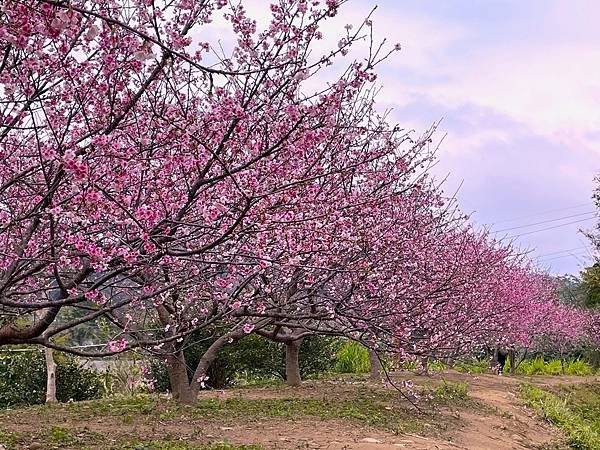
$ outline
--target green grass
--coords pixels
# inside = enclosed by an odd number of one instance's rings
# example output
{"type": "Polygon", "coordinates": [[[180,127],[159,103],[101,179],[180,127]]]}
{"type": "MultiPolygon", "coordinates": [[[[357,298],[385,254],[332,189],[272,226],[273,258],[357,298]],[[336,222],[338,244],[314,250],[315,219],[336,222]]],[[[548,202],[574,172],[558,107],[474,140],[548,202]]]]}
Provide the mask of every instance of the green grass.
{"type": "Polygon", "coordinates": [[[9,432],[5,432],[0,430],[0,444],[4,446],[8,449],[11,449],[15,444],[21,440],[21,436],[20,433],[9,432]]]}
{"type": "Polygon", "coordinates": [[[592,382],[592,384],[574,385],[557,389],[556,392],[549,392],[533,386],[525,384],[521,386],[521,396],[527,405],[535,409],[549,422],[561,429],[565,434],[567,442],[573,449],[590,450],[600,450],[600,384],[592,382]]]}
{"type": "Polygon", "coordinates": [[[469,401],[470,399],[468,392],[469,387],[467,383],[455,383],[442,380],[442,384],[435,388],[431,394],[435,402],[439,404],[462,403],[469,401]]]}
{"type": "Polygon", "coordinates": [[[88,430],[86,426],[75,431],[65,427],[53,426],[46,428],[41,424],[39,432],[28,432],[10,433],[0,432],[0,444],[7,450],[29,448],[31,444],[37,444],[39,448],[57,449],[64,448],[75,448],[85,450],[99,448],[98,446],[106,440],[106,435],[102,433],[88,430]]]}
{"type": "Polygon", "coordinates": [[[462,373],[477,374],[490,373],[490,360],[473,360],[471,361],[465,361],[459,362],[454,366],[454,370],[462,373]]]}
{"type": "Polygon", "coordinates": [[[52,443],[58,445],[68,445],[75,444],[77,440],[70,430],[66,428],[62,427],[52,426],[46,433],[47,440],[52,443]]]}
{"type": "Polygon", "coordinates": [[[376,394],[366,391],[353,398],[343,400],[333,399],[299,398],[273,399],[253,399],[231,398],[223,400],[213,399],[203,399],[199,401],[192,411],[192,417],[196,418],[211,419],[225,417],[229,419],[242,418],[254,420],[260,420],[271,418],[299,419],[303,416],[313,416],[324,420],[333,419],[349,419],[397,433],[422,431],[424,420],[416,412],[389,402],[389,395],[383,394],[376,394]]]}
{"type": "MultiPolygon", "coordinates": [[[[539,356],[534,359],[525,360],[519,363],[516,370],[516,375],[525,375],[529,376],[538,375],[556,375],[579,376],[589,376],[597,373],[591,365],[584,360],[571,358],[565,360],[561,363],[561,359],[553,359],[546,362],[543,357],[539,356]]],[[[490,373],[490,361],[486,359],[482,360],[466,361],[457,363],[454,367],[457,372],[475,374],[490,373]]],[[[510,374],[510,368],[508,363],[504,366],[504,374],[510,374]]]]}
{"type": "Polygon", "coordinates": [[[369,426],[396,433],[439,433],[447,430],[449,417],[440,420],[441,412],[431,408],[436,405],[461,404],[468,398],[467,385],[459,383],[444,383],[429,390],[429,400],[421,404],[425,412],[419,411],[402,398],[397,391],[361,386],[335,393],[327,389],[317,396],[311,397],[255,398],[243,395],[225,398],[201,398],[192,406],[182,406],[158,395],[140,395],[133,397],[119,397],[90,401],[28,407],[2,413],[0,419],[8,427],[20,417],[27,417],[27,423],[40,423],[39,431],[31,433],[0,433],[0,442],[8,449],[25,448],[35,441],[49,448],[109,448],[115,450],[147,449],[152,450],[170,449],[175,450],[259,450],[256,446],[237,447],[221,442],[207,444],[207,430],[223,424],[254,423],[272,418],[296,421],[310,416],[326,420],[347,420],[359,426],[369,426]],[[89,423],[111,423],[114,428],[108,444],[100,433],[90,430],[89,423]],[[152,424],[152,431],[145,435],[131,434],[131,430],[152,424]],[[175,430],[171,435],[163,431],[167,429],[175,430]],[[155,432],[154,424],[160,424],[155,432]]]}
{"type": "MultiPolygon", "coordinates": [[[[134,396],[119,396],[111,397],[94,401],[80,402],[76,402],[64,404],[46,405],[39,407],[32,407],[52,414],[54,409],[58,410],[71,412],[82,418],[100,416],[119,416],[128,421],[128,415],[148,415],[156,413],[157,409],[157,405],[161,403],[160,398],[154,395],[142,394],[134,396]]],[[[173,406],[177,407],[177,405],[173,403],[173,406]]]]}

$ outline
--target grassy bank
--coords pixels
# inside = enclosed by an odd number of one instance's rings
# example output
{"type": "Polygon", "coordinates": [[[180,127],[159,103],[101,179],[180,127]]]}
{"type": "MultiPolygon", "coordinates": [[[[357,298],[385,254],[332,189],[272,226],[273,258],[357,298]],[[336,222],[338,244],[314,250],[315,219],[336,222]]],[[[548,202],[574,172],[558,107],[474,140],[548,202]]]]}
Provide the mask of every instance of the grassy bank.
{"type": "Polygon", "coordinates": [[[600,383],[589,383],[578,385],[562,386],[551,390],[545,390],[529,385],[521,385],[521,396],[527,405],[538,411],[546,420],[559,428],[565,433],[566,441],[572,448],[586,450],[600,450],[600,383]]]}

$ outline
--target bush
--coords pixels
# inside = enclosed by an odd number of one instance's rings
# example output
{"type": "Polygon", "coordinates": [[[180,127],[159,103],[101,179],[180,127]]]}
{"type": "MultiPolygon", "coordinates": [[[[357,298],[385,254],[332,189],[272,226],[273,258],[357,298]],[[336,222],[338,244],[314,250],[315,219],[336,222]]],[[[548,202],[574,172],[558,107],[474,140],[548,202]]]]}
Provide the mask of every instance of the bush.
{"type": "Polygon", "coordinates": [[[335,354],[335,371],[339,373],[366,373],[370,371],[370,362],[367,348],[357,342],[349,341],[335,354]]]}
{"type": "MultiPolygon", "coordinates": [[[[28,347],[25,351],[0,351],[0,407],[5,407],[13,405],[26,405],[41,404],[45,403],[46,382],[47,378],[44,354],[35,348],[28,347]]],[[[100,397],[102,390],[102,385],[99,375],[94,371],[80,367],[77,360],[73,357],[62,354],[56,354],[56,373],[57,399],[63,402],[71,400],[85,400],[100,397]]]]}
{"type": "MultiPolygon", "coordinates": [[[[79,401],[98,398],[102,396],[103,391],[101,377],[96,371],[81,367],[77,359],[60,353],[55,359],[57,365],[56,369],[57,399],[63,403],[70,400],[79,401]]],[[[45,387],[46,381],[45,372],[43,378],[45,387]]]]}
{"type": "MultiPolygon", "coordinates": [[[[105,395],[133,395],[151,392],[155,390],[155,385],[156,381],[149,372],[149,367],[131,353],[127,355],[120,355],[116,358],[110,360],[101,376],[105,395]]],[[[168,378],[165,372],[161,379],[165,378],[168,384],[168,378]]],[[[168,385],[163,389],[168,389],[168,385]]]]}
{"type": "MultiPolygon", "coordinates": [[[[213,388],[222,388],[241,382],[252,382],[262,380],[285,380],[285,345],[251,334],[231,345],[224,347],[219,353],[218,357],[209,369],[207,385],[213,388]]],[[[299,360],[301,377],[305,378],[331,371],[335,363],[335,354],[341,345],[340,338],[313,336],[304,339],[300,348],[299,360]]],[[[194,336],[197,343],[189,346],[184,350],[190,380],[201,357],[212,341],[204,339],[200,334],[194,336]]],[[[156,380],[156,390],[163,392],[171,389],[165,362],[155,360],[150,362],[150,376],[156,380]]]]}
{"type": "Polygon", "coordinates": [[[12,405],[28,405],[44,403],[45,399],[46,378],[45,367],[45,361],[42,353],[37,351],[23,351],[21,352],[0,352],[0,407],[4,407],[12,405]]]}

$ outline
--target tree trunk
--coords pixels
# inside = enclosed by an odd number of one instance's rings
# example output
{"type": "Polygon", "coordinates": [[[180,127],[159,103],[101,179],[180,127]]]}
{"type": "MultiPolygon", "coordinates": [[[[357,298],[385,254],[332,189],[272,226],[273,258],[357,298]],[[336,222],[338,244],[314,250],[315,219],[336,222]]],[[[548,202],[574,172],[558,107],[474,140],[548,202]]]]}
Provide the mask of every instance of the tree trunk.
{"type": "Polygon", "coordinates": [[[183,404],[191,404],[195,401],[196,397],[190,386],[187,373],[187,368],[185,358],[183,351],[180,350],[175,353],[167,356],[167,369],[172,391],[173,399],[183,404]]]}
{"type": "Polygon", "coordinates": [[[56,393],[56,365],[53,356],[53,352],[51,348],[45,347],[45,357],[47,376],[46,399],[46,403],[53,403],[57,402],[56,393]]]}
{"type": "Polygon", "coordinates": [[[241,330],[236,330],[220,337],[212,344],[202,356],[194,373],[190,386],[193,395],[196,397],[202,387],[205,380],[206,380],[208,369],[217,357],[220,350],[229,343],[242,337],[247,334],[241,330]]]}
{"type": "Polygon", "coordinates": [[[515,375],[516,373],[516,359],[515,350],[513,349],[509,349],[508,358],[509,356],[510,370],[510,375],[515,375]]]}
{"type": "Polygon", "coordinates": [[[374,350],[370,349],[369,348],[368,353],[370,364],[370,380],[375,381],[381,381],[381,369],[382,369],[380,360],[377,354],[374,350]]]}
{"type": "Polygon", "coordinates": [[[299,363],[299,352],[302,339],[297,339],[299,340],[291,341],[286,343],[286,382],[288,386],[300,386],[301,382],[301,379],[299,363]]]}

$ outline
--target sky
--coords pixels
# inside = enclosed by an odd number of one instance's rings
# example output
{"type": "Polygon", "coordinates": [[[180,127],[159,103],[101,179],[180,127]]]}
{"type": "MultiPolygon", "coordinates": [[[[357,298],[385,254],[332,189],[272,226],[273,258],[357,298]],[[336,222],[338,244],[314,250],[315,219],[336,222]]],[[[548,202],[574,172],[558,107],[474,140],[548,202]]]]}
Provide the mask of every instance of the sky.
{"type": "MultiPolygon", "coordinates": [[[[381,90],[378,103],[382,110],[391,110],[391,120],[419,134],[441,119],[435,138],[439,144],[438,161],[433,170],[438,179],[446,178],[444,189],[447,194],[455,194],[462,209],[480,227],[484,226],[528,252],[536,264],[554,274],[575,274],[593,261],[591,246],[581,231],[592,229],[597,221],[597,212],[592,199],[596,176],[600,171],[600,30],[596,23],[600,13],[600,3],[595,0],[350,0],[326,26],[323,46],[335,47],[347,24],[360,24],[373,7],[378,6],[372,16],[374,35],[393,46],[397,42],[403,46],[378,68],[381,90]]],[[[269,0],[243,0],[249,16],[267,20],[269,0]]],[[[347,58],[360,58],[360,47],[349,54],[347,58]]]]}
{"type": "Polygon", "coordinates": [[[462,210],[470,215],[477,225],[486,226],[530,253],[530,257],[541,267],[555,274],[576,274],[593,260],[589,242],[580,230],[592,229],[597,219],[593,200],[594,178],[600,171],[600,31],[595,19],[600,15],[600,2],[594,1],[446,0],[356,0],[349,2],[338,18],[352,23],[378,5],[373,17],[375,35],[402,44],[402,51],[393,55],[380,69],[381,106],[392,109],[392,118],[403,126],[420,131],[441,119],[437,135],[440,146],[435,172],[439,178],[447,177],[445,188],[447,195],[456,192],[462,210]]]}

